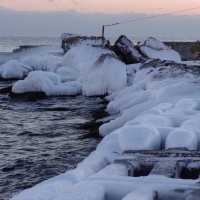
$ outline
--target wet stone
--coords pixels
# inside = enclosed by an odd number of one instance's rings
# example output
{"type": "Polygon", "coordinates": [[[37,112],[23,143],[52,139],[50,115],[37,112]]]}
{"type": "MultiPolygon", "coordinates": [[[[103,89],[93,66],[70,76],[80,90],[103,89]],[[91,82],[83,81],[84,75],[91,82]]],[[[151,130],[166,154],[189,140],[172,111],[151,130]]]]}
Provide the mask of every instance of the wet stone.
{"type": "Polygon", "coordinates": [[[32,100],[43,99],[47,97],[47,95],[43,92],[27,92],[22,94],[18,94],[16,93],[10,92],[9,96],[14,99],[25,99],[32,100]]]}
{"type": "Polygon", "coordinates": [[[126,36],[122,35],[117,39],[117,40],[112,48],[112,49],[121,60],[127,64],[130,64],[144,62],[146,60],[145,58],[140,51],[138,47],[133,45],[133,44],[126,36]]]}

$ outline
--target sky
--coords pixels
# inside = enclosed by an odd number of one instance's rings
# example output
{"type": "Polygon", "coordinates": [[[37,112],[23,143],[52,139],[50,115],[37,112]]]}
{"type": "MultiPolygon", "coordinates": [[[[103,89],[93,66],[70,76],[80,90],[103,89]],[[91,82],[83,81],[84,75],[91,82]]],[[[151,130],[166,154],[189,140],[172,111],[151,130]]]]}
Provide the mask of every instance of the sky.
{"type": "MultiPolygon", "coordinates": [[[[37,35],[46,36],[44,35],[55,36],[59,35],[63,32],[91,35],[96,35],[101,34],[101,25],[143,17],[148,17],[153,15],[171,12],[193,8],[200,7],[200,0],[0,0],[0,36],[26,36],[37,35]]],[[[149,20],[132,23],[114,27],[106,28],[106,34],[110,36],[122,34],[141,36],[180,37],[178,36],[189,37],[200,37],[200,26],[198,26],[200,18],[200,8],[192,11],[162,17],[149,20]]]]}
{"type": "MultiPolygon", "coordinates": [[[[199,0],[0,0],[0,6],[6,8],[15,10],[36,11],[65,11],[74,10],[79,12],[92,13],[122,13],[132,12],[137,13],[160,13],[167,12],[175,10],[188,8],[200,6],[199,0]]],[[[199,14],[200,10],[190,12],[190,14],[199,14]]]]}

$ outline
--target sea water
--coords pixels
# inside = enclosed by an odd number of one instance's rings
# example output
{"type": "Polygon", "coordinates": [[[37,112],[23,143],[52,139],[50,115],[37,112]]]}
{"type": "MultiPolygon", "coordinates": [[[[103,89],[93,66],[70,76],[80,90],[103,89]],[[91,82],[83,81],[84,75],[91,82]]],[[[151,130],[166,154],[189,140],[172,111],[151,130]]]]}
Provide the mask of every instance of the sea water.
{"type": "MultiPolygon", "coordinates": [[[[67,171],[73,168],[95,149],[100,139],[95,137],[87,137],[93,133],[86,128],[81,128],[84,124],[93,120],[93,113],[99,109],[103,109],[104,106],[101,98],[89,98],[81,96],[71,97],[54,97],[37,100],[23,99],[11,99],[8,94],[1,94],[0,97],[0,200],[7,200],[14,195],[23,190],[31,187],[45,180],[67,171]]],[[[22,45],[61,45],[58,38],[26,38],[18,37],[12,38],[0,37],[0,55],[9,54],[12,57],[12,51],[22,45]]],[[[13,84],[13,81],[0,81],[0,89],[13,84]]]]}
{"type": "Polygon", "coordinates": [[[0,50],[1,54],[2,52],[6,53],[13,52],[13,50],[19,48],[21,46],[28,45],[32,46],[49,45],[59,45],[60,43],[61,42],[59,37],[18,37],[14,37],[0,36],[0,50]]]}

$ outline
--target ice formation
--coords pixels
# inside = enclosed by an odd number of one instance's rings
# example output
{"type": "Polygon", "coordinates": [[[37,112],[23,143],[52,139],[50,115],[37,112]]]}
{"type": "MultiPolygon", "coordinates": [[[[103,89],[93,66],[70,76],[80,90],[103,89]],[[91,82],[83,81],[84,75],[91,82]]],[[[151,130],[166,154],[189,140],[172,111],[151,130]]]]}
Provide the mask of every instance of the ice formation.
{"type": "Polygon", "coordinates": [[[12,92],[18,94],[30,92],[42,92],[46,94],[48,96],[55,96],[72,95],[76,95],[81,93],[81,83],[77,81],[68,82],[64,83],[61,83],[60,77],[55,73],[51,72],[36,71],[29,73],[29,75],[23,80],[17,81],[14,85],[12,89],[12,92]]]}
{"type": "Polygon", "coordinates": [[[0,72],[1,78],[6,79],[21,79],[28,74],[29,70],[28,66],[21,64],[14,60],[11,60],[9,61],[4,64],[0,66],[0,72]]]}
{"type": "Polygon", "coordinates": [[[31,70],[44,70],[44,58],[41,56],[35,55],[31,55],[29,56],[28,56],[23,59],[22,59],[21,63],[30,67],[31,68],[33,69],[31,70]]]}
{"type": "Polygon", "coordinates": [[[88,96],[100,95],[109,94],[113,92],[124,88],[127,86],[127,82],[126,65],[119,60],[117,58],[114,53],[109,50],[100,47],[96,48],[91,46],[83,45],[77,45],[69,50],[62,58],[55,56],[49,55],[43,56],[29,56],[24,58],[21,62],[24,66],[28,66],[29,71],[29,75],[23,81],[19,81],[14,84],[12,92],[17,94],[29,92],[44,92],[47,96],[58,95],[74,95],[82,93],[88,96]],[[54,77],[55,79],[60,80],[55,83],[50,77],[54,77]],[[76,87],[69,81],[77,81],[76,87]]]}
{"type": "Polygon", "coordinates": [[[59,76],[62,82],[73,81],[77,80],[80,75],[80,72],[77,70],[73,68],[65,67],[61,67],[57,69],[57,73],[59,76]]]}
{"type": "Polygon", "coordinates": [[[96,63],[94,63],[91,70],[84,76],[83,83],[83,94],[87,96],[98,95],[106,94],[110,94],[115,91],[120,90],[126,87],[127,85],[127,81],[126,68],[125,64],[124,64],[115,57],[114,56],[109,54],[105,54],[105,55],[100,56],[96,63]]]}
{"type": "Polygon", "coordinates": [[[92,66],[96,61],[102,54],[107,54],[111,53],[110,51],[101,47],[94,47],[87,45],[77,45],[69,50],[63,57],[62,61],[62,65],[68,67],[74,68],[80,71],[81,75],[82,74],[88,73],[86,72],[91,69],[92,66]]]}

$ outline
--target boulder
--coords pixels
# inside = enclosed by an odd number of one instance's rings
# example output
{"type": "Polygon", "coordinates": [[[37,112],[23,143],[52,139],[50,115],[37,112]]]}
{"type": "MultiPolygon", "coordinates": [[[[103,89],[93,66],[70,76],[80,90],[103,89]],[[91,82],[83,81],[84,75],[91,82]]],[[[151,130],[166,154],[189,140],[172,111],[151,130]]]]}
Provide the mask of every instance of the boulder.
{"type": "Polygon", "coordinates": [[[155,38],[151,37],[148,38],[138,43],[138,47],[142,53],[145,57],[155,59],[165,60],[169,60],[177,62],[179,62],[181,61],[181,57],[177,51],[173,50],[166,45],[162,42],[155,38]]]}
{"type": "Polygon", "coordinates": [[[145,58],[137,46],[133,46],[135,45],[124,35],[121,35],[117,40],[112,48],[112,49],[117,55],[121,60],[127,64],[131,64],[143,62],[146,60],[145,58]]]}

